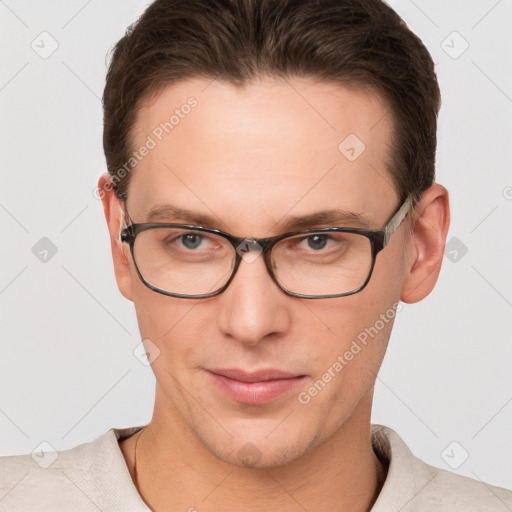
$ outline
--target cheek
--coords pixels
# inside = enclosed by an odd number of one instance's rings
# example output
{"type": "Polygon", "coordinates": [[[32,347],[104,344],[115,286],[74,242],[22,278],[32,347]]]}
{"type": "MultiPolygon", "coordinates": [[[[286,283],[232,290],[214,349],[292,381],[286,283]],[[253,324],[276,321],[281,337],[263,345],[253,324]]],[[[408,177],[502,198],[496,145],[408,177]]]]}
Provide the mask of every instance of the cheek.
{"type": "Polygon", "coordinates": [[[309,303],[309,309],[321,322],[316,325],[322,327],[314,337],[313,333],[307,338],[315,342],[313,354],[310,358],[312,373],[317,384],[313,384],[318,392],[330,387],[331,391],[318,401],[341,401],[353,397],[355,401],[373,384],[385,353],[395,317],[401,309],[399,302],[400,290],[399,270],[389,265],[376,266],[374,274],[364,290],[351,296],[309,303]]]}
{"type": "Polygon", "coordinates": [[[201,347],[204,341],[201,336],[206,334],[205,327],[208,323],[208,319],[204,317],[204,313],[198,300],[188,300],[171,297],[155,292],[144,285],[137,276],[137,282],[133,283],[132,287],[137,318],[141,337],[149,340],[157,347],[158,357],[152,361],[152,368],[158,380],[167,371],[173,375],[184,374],[189,366],[200,359],[201,347]]]}
{"type": "Polygon", "coordinates": [[[364,342],[364,333],[378,321],[378,330],[389,335],[390,322],[394,317],[393,307],[395,310],[399,297],[399,288],[392,289],[385,283],[381,287],[377,281],[371,281],[364,290],[351,296],[343,297],[312,302],[308,305],[313,321],[305,324],[304,317],[296,319],[297,325],[310,333],[309,339],[314,341],[318,357],[322,359],[322,355],[325,351],[338,353],[349,349],[351,342],[358,339],[364,342]],[[385,315],[384,326],[379,320],[381,315],[385,315]]]}
{"type": "Polygon", "coordinates": [[[194,311],[197,301],[181,299],[169,296],[153,291],[143,283],[136,270],[131,260],[130,267],[133,300],[136,312],[140,333],[143,339],[148,338],[159,344],[164,342],[185,327],[185,323],[189,327],[195,316],[194,311]]]}
{"type": "Polygon", "coordinates": [[[337,322],[332,324],[337,336],[332,335],[329,342],[322,346],[318,343],[311,377],[297,398],[298,402],[305,406],[305,412],[321,419],[326,431],[334,429],[344,422],[373,386],[386,350],[394,319],[401,306],[395,303],[383,309],[377,306],[370,307],[367,299],[363,306],[355,301],[350,307],[340,308],[337,322]]]}

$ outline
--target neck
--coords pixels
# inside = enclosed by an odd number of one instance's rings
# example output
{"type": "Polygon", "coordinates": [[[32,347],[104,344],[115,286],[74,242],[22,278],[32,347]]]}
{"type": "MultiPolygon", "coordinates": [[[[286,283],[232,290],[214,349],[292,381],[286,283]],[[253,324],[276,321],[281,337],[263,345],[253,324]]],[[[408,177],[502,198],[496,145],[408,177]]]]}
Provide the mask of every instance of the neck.
{"type": "Polygon", "coordinates": [[[157,402],[152,421],[144,429],[140,444],[138,433],[129,447],[122,449],[133,477],[133,459],[136,442],[137,476],[138,490],[150,508],[157,512],[168,510],[198,510],[202,512],[241,509],[248,512],[267,509],[282,512],[301,510],[350,510],[356,512],[369,511],[377,497],[385,477],[385,469],[372,450],[371,443],[369,412],[372,398],[371,393],[358,404],[350,417],[333,436],[309,450],[305,455],[285,465],[269,468],[250,468],[234,466],[218,459],[210,453],[185,426],[174,418],[158,414],[157,402]]]}

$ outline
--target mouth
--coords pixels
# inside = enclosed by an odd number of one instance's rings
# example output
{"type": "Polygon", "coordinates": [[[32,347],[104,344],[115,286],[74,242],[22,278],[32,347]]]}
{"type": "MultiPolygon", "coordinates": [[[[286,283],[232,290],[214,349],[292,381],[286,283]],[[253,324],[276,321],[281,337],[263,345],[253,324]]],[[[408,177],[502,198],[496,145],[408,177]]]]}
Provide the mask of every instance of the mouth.
{"type": "Polygon", "coordinates": [[[238,402],[253,405],[262,405],[267,404],[285,394],[290,392],[300,384],[306,376],[295,374],[274,369],[268,369],[251,372],[247,372],[239,369],[213,369],[207,371],[215,386],[225,395],[238,402]]]}

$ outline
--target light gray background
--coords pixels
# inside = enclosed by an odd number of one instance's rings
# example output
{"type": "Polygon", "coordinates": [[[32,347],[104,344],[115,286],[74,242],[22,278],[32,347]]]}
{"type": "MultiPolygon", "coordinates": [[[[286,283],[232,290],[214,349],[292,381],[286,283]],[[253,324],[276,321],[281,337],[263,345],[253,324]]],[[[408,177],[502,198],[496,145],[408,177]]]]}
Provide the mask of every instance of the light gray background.
{"type": "MultiPolygon", "coordinates": [[[[1,117],[0,150],[2,177],[0,192],[1,259],[0,272],[0,337],[2,345],[0,364],[0,454],[29,453],[44,441],[61,450],[93,439],[111,427],[142,425],[151,419],[154,389],[154,374],[132,354],[140,339],[133,305],[122,297],[115,283],[106,226],[100,201],[93,194],[99,175],[106,170],[102,150],[102,115],[100,99],[104,84],[106,53],[148,4],[139,0],[65,0],[48,2],[0,0],[0,101],[1,117]],[[42,263],[31,250],[45,236],[57,247],[57,254],[42,263]],[[44,53],[50,51],[53,38],[59,47],[44,59],[31,46],[44,53]]],[[[422,303],[405,306],[398,318],[376,389],[373,421],[395,428],[418,456],[430,463],[498,485],[512,488],[512,270],[512,2],[508,0],[394,0],[390,2],[426,44],[435,60],[443,97],[439,127],[438,180],[451,191],[452,218],[447,255],[436,290],[422,303]]]]}

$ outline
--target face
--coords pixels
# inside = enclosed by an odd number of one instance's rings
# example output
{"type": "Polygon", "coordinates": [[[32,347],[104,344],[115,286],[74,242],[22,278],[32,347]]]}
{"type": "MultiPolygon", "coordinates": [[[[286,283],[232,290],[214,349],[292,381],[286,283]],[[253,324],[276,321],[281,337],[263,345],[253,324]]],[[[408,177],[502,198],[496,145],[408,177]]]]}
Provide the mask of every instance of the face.
{"type": "MultiPolygon", "coordinates": [[[[401,292],[407,257],[406,231],[403,224],[378,256],[370,283],[359,293],[344,297],[311,300],[291,297],[282,292],[267,273],[262,255],[251,262],[242,261],[234,280],[222,294],[205,299],[174,298],[151,291],[138,277],[127,244],[118,244],[125,257],[115,259],[116,275],[122,293],[134,302],[142,337],[158,348],[159,354],[152,364],[157,383],[154,419],[174,429],[182,429],[218,459],[241,466],[249,459],[258,466],[266,467],[291,462],[360,421],[369,422],[373,385],[386,348],[401,292]],[[272,372],[283,372],[289,379],[272,379],[272,372]],[[251,380],[267,381],[259,384],[238,381],[251,380]]],[[[188,80],[169,86],[140,109],[135,131],[138,149],[151,135],[157,144],[133,168],[126,206],[134,223],[148,222],[148,213],[154,206],[168,204],[211,217],[211,227],[242,237],[266,237],[281,234],[287,218],[307,215],[326,209],[339,209],[360,215],[360,219],[330,224],[316,224],[307,227],[343,226],[380,229],[400,205],[388,168],[391,121],[386,104],[374,93],[298,78],[283,80],[266,78],[240,89],[219,81],[188,80]],[[153,134],[192,96],[197,103],[192,108],[180,109],[179,121],[159,139],[153,134]]],[[[190,223],[189,218],[159,217],[153,221],[190,223]]]]}

